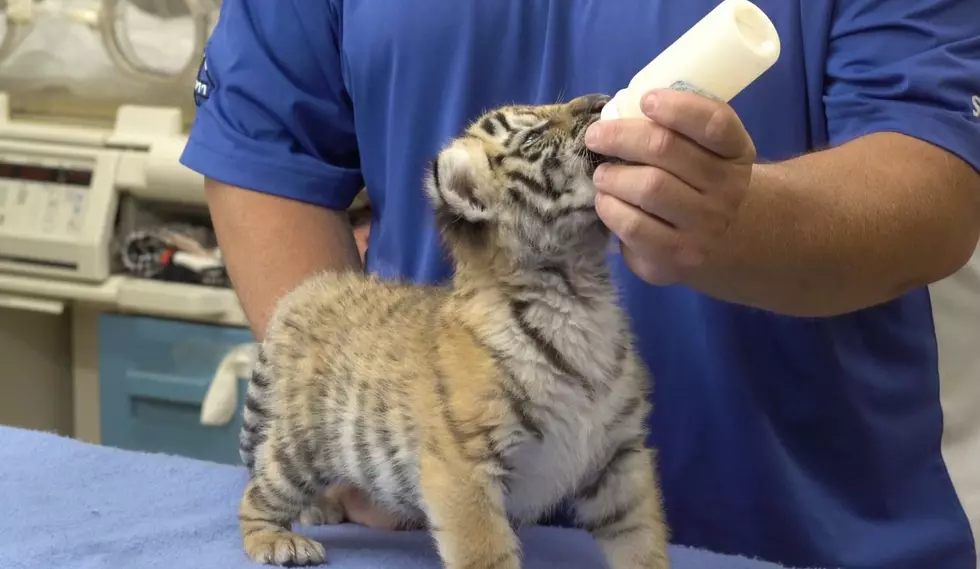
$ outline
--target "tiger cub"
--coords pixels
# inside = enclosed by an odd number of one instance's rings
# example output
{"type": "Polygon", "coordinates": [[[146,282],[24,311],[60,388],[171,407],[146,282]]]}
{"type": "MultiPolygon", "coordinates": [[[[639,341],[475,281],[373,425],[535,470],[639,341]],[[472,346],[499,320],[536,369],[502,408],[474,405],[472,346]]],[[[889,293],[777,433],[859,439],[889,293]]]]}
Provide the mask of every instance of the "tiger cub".
{"type": "Polygon", "coordinates": [[[425,188],[456,273],[445,287],[399,284],[356,273],[321,273],[307,280],[279,301],[263,343],[256,372],[248,388],[240,453],[252,476],[238,513],[245,551],[255,561],[272,564],[319,564],[326,558],[322,545],[290,530],[299,518],[338,523],[344,515],[325,489],[340,482],[362,489],[378,506],[404,522],[430,529],[446,569],[518,569],[522,563],[515,527],[538,520],[568,498],[581,524],[597,539],[612,569],[668,569],[667,532],[652,452],[644,446],[649,377],[636,353],[606,265],[609,234],[595,212],[592,174],[600,159],[584,147],[583,135],[609,98],[597,94],[550,106],[510,106],[489,111],[439,152],[425,178],[425,188]]]}

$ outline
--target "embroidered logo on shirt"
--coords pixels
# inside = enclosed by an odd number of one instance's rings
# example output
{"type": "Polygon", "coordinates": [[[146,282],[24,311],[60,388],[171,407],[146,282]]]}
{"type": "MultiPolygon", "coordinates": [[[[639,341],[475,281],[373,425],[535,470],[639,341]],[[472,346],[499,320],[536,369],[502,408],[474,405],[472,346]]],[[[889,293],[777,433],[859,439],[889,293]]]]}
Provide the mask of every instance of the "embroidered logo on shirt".
{"type": "Polygon", "coordinates": [[[976,118],[980,118],[980,95],[975,95],[972,97],[973,115],[976,118]]]}
{"type": "Polygon", "coordinates": [[[216,86],[208,70],[207,61],[207,57],[203,56],[195,82],[194,91],[195,106],[200,106],[203,102],[209,98],[211,93],[216,86]]]}

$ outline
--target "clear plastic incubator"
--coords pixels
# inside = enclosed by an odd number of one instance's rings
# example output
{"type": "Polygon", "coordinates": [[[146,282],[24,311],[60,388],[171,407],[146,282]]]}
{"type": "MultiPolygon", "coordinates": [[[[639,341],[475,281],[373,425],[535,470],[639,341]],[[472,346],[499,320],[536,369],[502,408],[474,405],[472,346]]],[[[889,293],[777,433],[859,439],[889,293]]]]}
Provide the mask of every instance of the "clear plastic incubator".
{"type": "Polygon", "coordinates": [[[219,0],[0,0],[0,87],[9,96],[10,113],[43,119],[112,122],[119,105],[133,104],[179,108],[190,118],[194,109],[187,84],[197,72],[206,40],[217,18],[219,0]]]}

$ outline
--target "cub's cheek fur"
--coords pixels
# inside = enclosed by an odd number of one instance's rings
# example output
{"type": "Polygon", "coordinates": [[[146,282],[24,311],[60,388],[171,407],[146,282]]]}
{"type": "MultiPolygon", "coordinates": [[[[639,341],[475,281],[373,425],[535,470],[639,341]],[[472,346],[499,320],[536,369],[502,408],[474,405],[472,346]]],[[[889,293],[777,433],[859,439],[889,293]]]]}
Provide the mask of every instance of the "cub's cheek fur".
{"type": "Polygon", "coordinates": [[[329,556],[321,544],[290,530],[295,521],[339,523],[344,515],[333,493],[342,485],[358,487],[402,527],[429,527],[445,569],[521,569],[521,552],[514,526],[535,522],[563,502],[571,502],[578,522],[596,538],[612,569],[669,569],[668,537],[653,454],[646,446],[649,375],[638,357],[605,262],[607,237],[594,227],[597,217],[583,208],[574,180],[557,172],[581,168],[581,163],[561,163],[543,151],[538,162],[515,150],[534,130],[552,144],[567,144],[558,135],[601,108],[601,96],[559,105],[494,109],[440,152],[426,175],[425,188],[456,268],[451,283],[439,286],[407,285],[355,272],[314,274],[280,300],[270,321],[246,395],[239,450],[251,477],[238,509],[243,546],[250,559],[267,564],[319,565],[329,556]],[[506,187],[494,185],[510,172],[506,187]]]}

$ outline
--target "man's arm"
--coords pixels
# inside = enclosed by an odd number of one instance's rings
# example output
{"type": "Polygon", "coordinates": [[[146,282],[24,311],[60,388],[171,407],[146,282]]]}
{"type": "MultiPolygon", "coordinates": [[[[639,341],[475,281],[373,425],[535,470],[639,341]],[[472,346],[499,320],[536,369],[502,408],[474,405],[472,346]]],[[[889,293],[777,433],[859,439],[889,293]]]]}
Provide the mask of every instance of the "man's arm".
{"type": "Polygon", "coordinates": [[[232,279],[254,334],[261,339],[276,301],[303,278],[318,270],[360,267],[346,211],[364,185],[350,99],[346,91],[340,51],[340,21],[334,2],[308,2],[289,0],[274,3],[227,0],[222,3],[220,18],[210,37],[194,91],[197,108],[189,139],[179,162],[206,177],[206,196],[215,230],[232,279]]]}
{"type": "Polygon", "coordinates": [[[611,121],[590,128],[590,149],[625,160],[630,165],[605,165],[596,171],[597,209],[604,221],[620,238],[625,261],[640,278],[655,285],[685,284],[721,299],[797,316],[824,316],[853,311],[887,301],[911,289],[940,280],[963,266],[976,248],[980,226],[980,119],[969,104],[980,90],[980,21],[973,17],[976,3],[965,0],[925,0],[915,3],[839,0],[805,6],[812,17],[830,18],[825,58],[812,57],[804,71],[819,82],[825,124],[813,123],[816,142],[830,148],[776,164],[758,165],[753,142],[731,106],[687,93],[660,91],[644,96],[643,111],[649,119],[611,121]]]}
{"type": "MultiPolygon", "coordinates": [[[[975,3],[968,0],[929,0],[885,3],[872,0],[835,0],[832,22],[828,30],[826,60],[813,62],[809,72],[821,76],[829,149],[781,163],[754,167],[744,204],[715,259],[689,281],[694,286],[727,298],[793,315],[818,316],[847,312],[886,301],[950,275],[967,263],[977,246],[980,221],[980,123],[969,103],[980,90],[980,29],[975,3]],[[722,293],[720,281],[728,279],[730,288],[722,293]]],[[[814,5],[812,15],[818,16],[822,9],[814,5]]]]}
{"type": "Polygon", "coordinates": [[[775,164],[756,166],[741,210],[720,247],[695,271],[685,279],[687,284],[717,298],[793,315],[820,316],[843,313],[890,300],[910,290],[940,280],[961,268],[971,257],[980,239],[980,174],[950,153],[916,139],[891,132],[862,137],[842,146],[775,164]]]}
{"type": "Polygon", "coordinates": [[[230,276],[254,334],[260,341],[263,337],[267,323],[278,299],[310,274],[322,270],[360,269],[361,263],[346,213],[277,196],[245,190],[208,179],[205,186],[207,200],[218,241],[230,276]]]}
{"type": "Polygon", "coordinates": [[[754,164],[752,144],[732,110],[723,104],[685,93],[662,93],[649,121],[615,121],[596,129],[594,148],[628,160],[630,165],[603,165],[596,173],[598,213],[619,237],[627,264],[641,278],[655,285],[684,284],[719,299],[795,316],[816,317],[845,313],[878,304],[948,276],[968,262],[980,238],[980,173],[954,154],[913,137],[892,132],[868,134],[836,147],[774,164],[754,164]]]}

